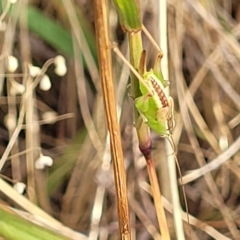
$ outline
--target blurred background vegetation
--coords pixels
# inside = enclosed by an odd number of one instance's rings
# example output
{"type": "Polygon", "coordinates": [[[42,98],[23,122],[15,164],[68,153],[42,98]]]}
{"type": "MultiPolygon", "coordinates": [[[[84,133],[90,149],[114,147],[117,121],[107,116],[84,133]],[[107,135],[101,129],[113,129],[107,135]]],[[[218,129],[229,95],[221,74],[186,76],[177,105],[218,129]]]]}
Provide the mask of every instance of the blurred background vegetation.
{"type": "MultiPolygon", "coordinates": [[[[19,181],[27,185],[23,195],[49,215],[55,218],[69,228],[93,239],[118,239],[118,227],[113,174],[111,168],[111,155],[107,133],[102,94],[99,78],[94,21],[94,10],[92,1],[46,0],[19,1],[8,8],[8,1],[4,0],[0,2],[1,13],[0,26],[0,92],[0,141],[1,169],[0,196],[1,202],[9,206],[29,210],[31,205],[27,205],[4,185],[5,181],[16,188],[19,181]],[[29,78],[29,64],[44,69],[44,63],[53,61],[46,69],[46,75],[50,77],[51,86],[47,89],[41,86],[41,80],[34,76],[29,78]],[[54,58],[59,55],[65,56],[67,71],[65,75],[59,76],[55,71],[54,58]],[[50,156],[53,160],[53,166],[37,170],[34,163],[42,156],[50,156]],[[19,64],[14,71],[9,67],[9,56],[14,56],[19,64]],[[25,92],[20,92],[18,84],[23,84],[25,92]],[[7,14],[3,14],[7,7],[7,14]]],[[[175,102],[175,117],[176,125],[173,137],[176,145],[176,152],[183,176],[216,159],[216,162],[223,160],[216,170],[202,177],[193,176],[185,186],[188,203],[189,213],[223,235],[221,239],[236,239],[236,234],[240,225],[240,168],[239,142],[240,124],[240,63],[240,2],[236,0],[168,0],[169,81],[171,94],[175,102]],[[221,154],[227,149],[231,149],[226,157],[221,154]]],[[[149,188],[144,159],[139,152],[133,122],[133,102],[128,93],[129,69],[113,53],[113,65],[117,99],[128,184],[132,234],[134,239],[160,239],[153,202],[148,192],[149,188]]],[[[141,1],[142,22],[158,42],[160,30],[158,24],[159,15],[158,0],[141,1]]],[[[122,52],[127,56],[127,39],[119,24],[115,8],[110,1],[109,18],[109,30],[112,41],[117,42],[122,52]]],[[[171,191],[167,177],[160,167],[160,159],[166,160],[163,141],[157,136],[153,134],[155,163],[165,197],[171,191]]],[[[201,224],[194,221],[191,239],[212,239],[201,224]]],[[[143,36],[144,49],[147,49],[150,66],[156,57],[156,51],[147,38],[143,36]]],[[[173,223],[168,224],[173,232],[173,223]]]]}

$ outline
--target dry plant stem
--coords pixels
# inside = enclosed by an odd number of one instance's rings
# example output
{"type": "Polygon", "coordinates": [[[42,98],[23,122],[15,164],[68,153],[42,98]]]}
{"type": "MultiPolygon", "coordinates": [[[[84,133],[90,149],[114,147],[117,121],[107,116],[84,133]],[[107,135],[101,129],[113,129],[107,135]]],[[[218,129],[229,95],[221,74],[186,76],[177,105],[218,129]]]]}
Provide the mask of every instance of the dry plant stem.
{"type": "MultiPolygon", "coordinates": [[[[17,114],[16,105],[17,101],[16,96],[12,96],[8,93],[10,93],[10,87],[11,82],[15,80],[13,76],[8,76],[4,73],[5,74],[1,74],[0,81],[0,91],[2,94],[2,89],[4,81],[2,81],[2,77],[7,77],[8,81],[7,80],[8,94],[7,100],[8,106],[8,116],[17,121],[17,114]]],[[[12,46],[12,41],[14,41],[14,35],[16,23],[16,21],[9,16],[9,22],[12,22],[6,30],[4,36],[4,40],[2,48],[1,60],[7,56],[8,54],[9,56],[12,46]]],[[[13,180],[21,181],[21,177],[19,157],[17,155],[14,160],[13,158],[12,161],[12,176],[13,180]]],[[[17,139],[13,146],[11,154],[17,153],[18,151],[18,142],[17,139]]],[[[11,128],[10,127],[8,128],[9,134],[9,135],[10,140],[14,132],[15,127],[11,128]]],[[[2,73],[4,72],[3,68],[5,67],[5,64],[0,64],[0,72],[2,73]]],[[[10,4],[10,0],[5,3],[9,6],[5,8],[7,14],[10,4]]],[[[3,20],[4,16],[3,12],[0,18],[0,22],[3,20]]],[[[14,14],[18,15],[16,12],[14,14]]],[[[1,169],[0,167],[0,171],[1,173],[1,169]]],[[[1,101],[2,103],[2,98],[1,101]]],[[[2,160],[1,163],[2,165],[2,160]]]]}
{"type": "Polygon", "coordinates": [[[95,0],[94,3],[95,16],[95,20],[98,49],[98,54],[100,70],[100,73],[103,91],[105,109],[107,118],[107,123],[109,131],[110,137],[110,141],[112,150],[113,164],[114,173],[116,189],[117,202],[118,210],[119,226],[120,234],[120,239],[125,240],[131,239],[130,232],[128,203],[127,198],[126,177],[121,142],[121,138],[117,115],[113,83],[112,79],[111,58],[110,46],[108,30],[108,20],[107,5],[105,0],[101,1],[95,0]]]}
{"type": "MultiPolygon", "coordinates": [[[[17,17],[16,18],[12,17],[9,14],[9,19],[7,19],[11,22],[5,31],[4,36],[4,41],[2,38],[1,43],[1,47],[2,51],[1,52],[0,59],[1,61],[9,55],[10,55],[12,47],[14,41],[14,37],[16,25],[17,17]]],[[[0,93],[2,96],[3,92],[2,94],[4,84],[5,72],[5,64],[0,64],[0,93]]],[[[15,16],[19,16],[19,9],[21,8],[14,8],[16,9],[12,12],[15,16]]],[[[18,4],[17,2],[16,4],[18,4]]]]}
{"type": "MultiPolygon", "coordinates": [[[[10,87],[11,81],[15,81],[14,80],[13,78],[7,78],[10,80],[7,82],[8,98],[7,96],[8,102],[8,117],[11,118],[15,119],[16,122],[17,117],[16,96],[11,96],[10,91],[10,87]]],[[[14,181],[21,181],[22,178],[21,175],[20,161],[19,156],[14,156],[11,158],[12,172],[12,177],[14,181]]],[[[17,139],[13,146],[11,153],[11,155],[17,154],[19,150],[18,147],[18,141],[17,139]]],[[[10,139],[14,131],[14,127],[8,126],[9,136],[10,139]]]]}
{"type": "Polygon", "coordinates": [[[155,169],[154,163],[152,159],[146,159],[148,173],[150,181],[151,188],[157,215],[158,221],[160,223],[160,227],[161,231],[162,239],[166,240],[168,239],[170,240],[170,237],[167,224],[166,217],[164,210],[162,201],[162,197],[160,189],[158,182],[158,180],[155,169]]]}
{"type": "MultiPolygon", "coordinates": [[[[180,202],[178,186],[176,170],[176,164],[180,176],[182,179],[182,175],[181,171],[176,154],[172,154],[173,149],[172,144],[171,145],[167,138],[165,141],[167,156],[167,164],[162,164],[161,168],[166,170],[168,173],[170,185],[170,193],[167,194],[170,195],[173,208],[173,215],[175,230],[175,234],[177,239],[181,240],[185,239],[183,224],[181,217],[181,206],[180,202]]],[[[168,51],[167,22],[167,0],[163,0],[159,2],[159,10],[160,14],[159,19],[159,27],[160,27],[159,31],[160,47],[164,53],[164,56],[161,61],[162,75],[167,79],[169,79],[168,51]]],[[[183,185],[182,189],[187,213],[188,215],[188,205],[185,190],[183,185]]],[[[167,196],[164,191],[164,196],[167,196]]],[[[167,88],[169,94],[169,87],[168,89],[167,88]]],[[[172,142],[174,142],[172,137],[172,142]]]]}
{"type": "MultiPolygon", "coordinates": [[[[38,129],[37,124],[38,124],[35,120],[34,101],[35,103],[34,93],[32,89],[30,89],[30,86],[32,82],[32,78],[28,78],[27,87],[28,88],[26,88],[29,93],[28,98],[26,98],[26,147],[29,148],[33,149],[36,147],[35,142],[36,144],[36,139],[38,135],[38,129]],[[35,135],[35,140],[34,138],[35,135]]],[[[31,151],[30,151],[26,154],[27,168],[27,174],[28,178],[27,185],[27,190],[29,198],[32,202],[36,202],[36,193],[35,188],[36,190],[35,179],[35,173],[34,162],[37,156],[34,154],[34,150],[31,151]]]]}
{"type": "MultiPolygon", "coordinates": [[[[39,133],[39,129],[38,124],[36,120],[35,101],[35,93],[34,89],[31,89],[31,85],[33,80],[29,75],[26,79],[25,85],[28,95],[25,95],[26,112],[25,111],[26,123],[26,148],[33,148],[39,146],[38,139],[39,133]]],[[[22,48],[23,64],[22,69],[23,67],[23,72],[28,72],[27,64],[31,63],[31,58],[29,42],[29,34],[28,34],[26,14],[27,8],[27,0],[23,0],[22,3],[20,17],[20,22],[21,26],[20,31],[20,37],[22,48]]],[[[38,158],[38,154],[33,150],[26,153],[27,177],[27,191],[30,201],[35,202],[37,201],[36,190],[35,174],[34,161],[38,158]]]]}

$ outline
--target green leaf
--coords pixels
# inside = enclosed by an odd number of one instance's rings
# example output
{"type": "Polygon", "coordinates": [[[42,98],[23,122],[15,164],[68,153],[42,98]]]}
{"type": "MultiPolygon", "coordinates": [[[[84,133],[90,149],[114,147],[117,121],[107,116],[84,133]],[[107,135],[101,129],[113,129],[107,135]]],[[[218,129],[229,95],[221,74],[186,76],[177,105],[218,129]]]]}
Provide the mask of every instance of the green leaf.
{"type": "Polygon", "coordinates": [[[70,33],[68,32],[57,23],[52,20],[40,12],[40,11],[33,7],[29,6],[28,9],[28,16],[27,14],[28,22],[28,28],[37,34],[46,41],[58,49],[71,56],[73,56],[73,48],[72,39],[70,33]]]}
{"type": "Polygon", "coordinates": [[[119,17],[119,19],[123,29],[128,32],[138,32],[140,29],[141,31],[141,17],[139,5],[137,0],[127,0],[129,1],[123,0],[114,0],[114,2],[116,6],[119,17]]]}
{"type": "Polygon", "coordinates": [[[7,208],[1,205],[0,208],[0,236],[8,240],[17,240],[21,239],[28,240],[50,240],[48,239],[55,240],[68,240],[70,239],[63,236],[62,236],[55,232],[52,232],[49,230],[34,224],[9,211],[7,208]]]}

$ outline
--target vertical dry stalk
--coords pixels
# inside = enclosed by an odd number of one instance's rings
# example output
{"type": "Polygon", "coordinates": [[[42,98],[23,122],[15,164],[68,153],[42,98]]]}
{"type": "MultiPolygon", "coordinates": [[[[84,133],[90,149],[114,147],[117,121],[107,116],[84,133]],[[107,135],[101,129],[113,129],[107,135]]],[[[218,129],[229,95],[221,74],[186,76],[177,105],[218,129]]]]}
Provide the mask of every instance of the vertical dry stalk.
{"type": "Polygon", "coordinates": [[[151,158],[147,159],[146,160],[147,164],[147,168],[150,181],[151,188],[157,215],[158,220],[162,236],[162,239],[167,240],[171,240],[170,235],[167,223],[165,212],[163,206],[162,200],[162,196],[158,182],[158,178],[157,177],[153,159],[151,158]]]}
{"type": "MultiPolygon", "coordinates": [[[[35,96],[34,89],[31,89],[31,85],[34,80],[30,77],[25,77],[26,93],[23,105],[26,104],[26,110],[25,114],[26,120],[26,149],[34,149],[35,146],[38,146],[38,142],[37,137],[39,133],[37,123],[35,118],[36,116],[34,104],[35,100],[35,96]]],[[[20,38],[22,47],[23,65],[23,70],[26,74],[28,70],[27,65],[30,61],[31,58],[29,40],[28,42],[29,37],[27,25],[26,13],[27,9],[27,0],[22,1],[20,19],[21,25],[20,34],[20,38]]],[[[26,156],[27,174],[27,190],[28,196],[31,202],[35,203],[37,202],[35,177],[35,173],[34,162],[38,156],[38,152],[37,154],[34,150],[27,152],[26,156]]]]}
{"type": "Polygon", "coordinates": [[[109,37],[108,30],[108,24],[107,5],[105,0],[101,1],[95,0],[94,2],[95,16],[96,36],[98,47],[98,54],[101,80],[102,84],[104,98],[104,102],[108,128],[109,130],[111,147],[112,151],[114,173],[116,190],[118,211],[119,224],[120,232],[121,239],[130,239],[129,214],[127,197],[126,180],[126,175],[124,165],[123,155],[122,151],[120,130],[118,124],[116,106],[114,95],[114,89],[112,80],[111,57],[109,37]]]}

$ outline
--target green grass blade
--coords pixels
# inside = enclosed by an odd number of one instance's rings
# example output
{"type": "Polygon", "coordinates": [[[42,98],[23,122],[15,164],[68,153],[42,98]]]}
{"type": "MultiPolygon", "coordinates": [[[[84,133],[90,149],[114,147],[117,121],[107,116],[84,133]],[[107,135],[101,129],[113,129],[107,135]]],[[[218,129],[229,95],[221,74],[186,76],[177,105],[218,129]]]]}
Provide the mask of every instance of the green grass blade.
{"type": "Polygon", "coordinates": [[[37,34],[43,39],[61,51],[68,55],[73,56],[73,48],[72,39],[70,33],[62,27],[57,23],[45,16],[40,11],[33,7],[29,6],[28,9],[28,23],[29,29],[37,34]]]}
{"type": "Polygon", "coordinates": [[[136,32],[140,30],[141,30],[141,16],[138,2],[136,1],[138,0],[128,0],[130,1],[122,0],[114,0],[115,6],[116,6],[119,17],[119,19],[123,29],[128,32],[136,32]]]}
{"type": "Polygon", "coordinates": [[[20,217],[9,211],[9,210],[2,206],[0,206],[0,236],[4,238],[4,239],[13,240],[17,240],[21,239],[28,240],[50,240],[48,239],[55,240],[67,240],[70,239],[63,236],[62,236],[55,232],[51,232],[51,231],[39,226],[32,223],[20,217]]]}

